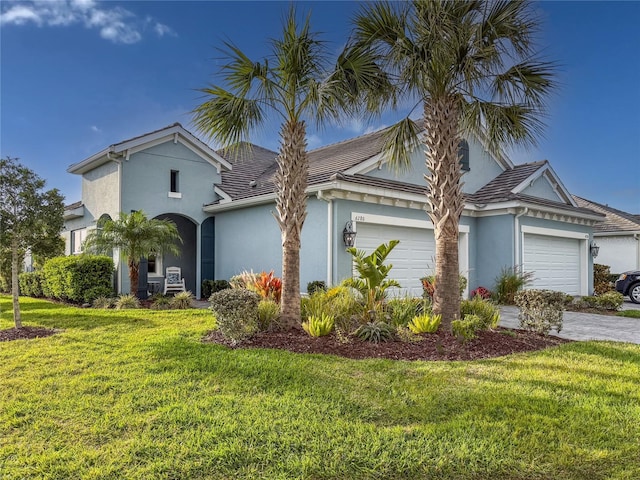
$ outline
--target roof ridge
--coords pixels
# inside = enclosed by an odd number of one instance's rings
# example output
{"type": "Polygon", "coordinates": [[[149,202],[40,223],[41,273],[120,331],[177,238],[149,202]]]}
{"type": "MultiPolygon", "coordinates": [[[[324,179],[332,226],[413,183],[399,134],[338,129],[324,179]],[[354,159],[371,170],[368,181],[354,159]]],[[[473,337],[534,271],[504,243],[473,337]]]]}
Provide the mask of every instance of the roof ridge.
{"type": "Polygon", "coordinates": [[[330,147],[334,147],[338,145],[349,143],[366,137],[381,133],[382,131],[387,130],[392,127],[384,127],[379,129],[372,132],[362,134],[358,136],[331,143],[308,151],[308,153],[314,153],[326,149],[330,147]]]}

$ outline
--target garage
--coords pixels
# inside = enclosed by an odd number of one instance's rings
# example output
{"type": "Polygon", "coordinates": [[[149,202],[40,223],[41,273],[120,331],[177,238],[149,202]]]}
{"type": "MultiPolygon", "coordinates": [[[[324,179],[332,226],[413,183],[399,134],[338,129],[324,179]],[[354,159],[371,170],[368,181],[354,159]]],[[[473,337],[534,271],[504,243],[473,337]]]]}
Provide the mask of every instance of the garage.
{"type": "Polygon", "coordinates": [[[391,240],[401,240],[387,258],[387,263],[391,263],[393,267],[388,277],[397,280],[402,287],[401,294],[407,293],[419,297],[422,293],[420,278],[433,272],[435,264],[435,242],[433,230],[422,228],[417,228],[358,222],[357,227],[356,248],[365,250],[369,253],[376,249],[381,243],[387,243],[391,240]]]}
{"type": "Polygon", "coordinates": [[[525,272],[534,272],[534,278],[531,287],[541,289],[560,291],[573,295],[582,295],[582,272],[581,239],[528,233],[523,233],[523,268],[525,272]]]}

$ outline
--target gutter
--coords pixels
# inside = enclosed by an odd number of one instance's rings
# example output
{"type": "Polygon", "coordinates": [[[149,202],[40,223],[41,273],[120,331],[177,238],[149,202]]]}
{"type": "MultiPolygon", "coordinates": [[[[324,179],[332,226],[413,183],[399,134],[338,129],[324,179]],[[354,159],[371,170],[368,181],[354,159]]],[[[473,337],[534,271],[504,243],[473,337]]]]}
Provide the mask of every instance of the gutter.
{"type": "Polygon", "coordinates": [[[514,267],[518,265],[521,259],[520,256],[520,229],[519,218],[522,216],[527,214],[529,210],[527,206],[519,214],[514,215],[514,261],[513,263],[514,267]]]}
{"type": "Polygon", "coordinates": [[[328,220],[327,230],[327,287],[332,286],[333,274],[333,204],[332,198],[326,196],[322,190],[319,190],[316,195],[319,200],[327,201],[327,222],[328,220]]]}

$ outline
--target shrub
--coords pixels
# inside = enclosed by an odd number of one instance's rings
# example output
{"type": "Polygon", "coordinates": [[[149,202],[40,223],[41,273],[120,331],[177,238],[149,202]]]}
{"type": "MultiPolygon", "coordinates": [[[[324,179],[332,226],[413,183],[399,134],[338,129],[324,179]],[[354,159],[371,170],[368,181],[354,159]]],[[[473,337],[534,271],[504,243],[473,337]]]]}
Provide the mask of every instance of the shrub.
{"type": "Polygon", "coordinates": [[[103,290],[96,290],[96,297],[104,295],[107,290],[111,291],[114,267],[113,260],[108,256],[85,255],[76,255],[78,256],[58,257],[47,260],[44,265],[42,270],[44,278],[42,284],[43,294],[48,297],[73,302],[92,301],[91,295],[86,295],[89,290],[99,287],[103,290]]]}
{"type": "MultiPolygon", "coordinates": [[[[434,274],[429,276],[423,277],[420,279],[423,289],[423,297],[432,300],[435,292],[436,284],[436,278],[434,274]]],[[[461,296],[462,296],[467,286],[467,280],[465,276],[461,275],[459,277],[459,292],[461,296]]]]}
{"type": "Polygon", "coordinates": [[[477,331],[481,329],[482,320],[477,315],[471,314],[460,320],[454,320],[452,323],[452,331],[460,343],[465,343],[476,338],[477,336],[477,331]]]}
{"type": "Polygon", "coordinates": [[[154,310],[166,310],[171,308],[171,303],[172,299],[170,297],[160,294],[156,294],[150,298],[152,302],[150,308],[154,310]]]}
{"type": "Polygon", "coordinates": [[[424,339],[421,336],[411,331],[408,327],[402,326],[398,326],[395,333],[398,340],[404,343],[418,343],[424,339]]]}
{"type": "Polygon", "coordinates": [[[500,311],[497,306],[479,296],[475,296],[470,300],[465,300],[461,302],[461,316],[465,318],[470,315],[476,315],[480,320],[479,329],[492,329],[498,326],[500,319],[500,311]]]}
{"type": "Polygon", "coordinates": [[[593,263],[593,273],[594,291],[595,295],[600,295],[613,290],[614,286],[610,279],[611,278],[610,267],[606,265],[593,263]]]}
{"type": "Polygon", "coordinates": [[[533,279],[534,273],[532,272],[524,272],[521,267],[517,266],[507,268],[503,268],[495,281],[496,284],[494,290],[495,299],[498,304],[509,305],[515,304],[515,297],[516,293],[526,286],[530,284],[533,279]]]}
{"type": "Polygon", "coordinates": [[[83,299],[85,303],[92,303],[96,298],[101,297],[112,297],[114,294],[112,287],[98,286],[89,289],[84,292],[83,299]]]}
{"type": "Polygon", "coordinates": [[[326,291],[327,289],[326,284],[324,281],[318,280],[314,280],[316,281],[308,282],[307,285],[307,292],[310,296],[311,295],[320,290],[322,291],[326,291]]]}
{"type": "Polygon", "coordinates": [[[115,299],[113,298],[108,297],[104,296],[101,296],[94,299],[92,305],[94,308],[101,309],[108,309],[113,307],[115,303],[115,299]]]}
{"type": "Polygon", "coordinates": [[[177,292],[174,296],[170,301],[170,308],[175,309],[188,309],[192,307],[191,301],[194,297],[191,291],[184,291],[182,292],[177,292]]]}
{"type": "Polygon", "coordinates": [[[231,288],[230,283],[226,280],[203,280],[201,287],[201,294],[202,298],[209,298],[212,294],[222,290],[231,288]]]}
{"type": "Polygon", "coordinates": [[[322,316],[323,313],[334,317],[336,326],[349,333],[354,322],[354,318],[362,313],[363,308],[354,295],[354,291],[344,286],[338,286],[327,291],[319,290],[308,297],[301,298],[301,313],[303,319],[307,319],[311,316],[322,316]]]}
{"type": "Polygon", "coordinates": [[[441,322],[441,315],[435,315],[424,313],[424,314],[416,316],[408,323],[408,327],[412,332],[416,334],[427,333],[432,333],[436,332],[441,322]]]}
{"type": "Polygon", "coordinates": [[[35,271],[33,272],[26,272],[19,274],[19,286],[20,294],[25,296],[34,297],[43,297],[42,284],[42,280],[43,276],[40,271],[35,271]]]}
{"type": "Polygon", "coordinates": [[[258,319],[258,305],[260,301],[260,296],[256,293],[242,288],[226,289],[215,293],[210,297],[211,309],[216,318],[217,326],[222,335],[229,340],[234,345],[250,337],[259,330],[258,319]]]}
{"type": "Polygon", "coordinates": [[[258,305],[258,326],[261,331],[268,330],[277,320],[279,316],[280,312],[280,308],[278,304],[272,300],[261,300],[258,305]]]}
{"type": "Polygon", "coordinates": [[[581,306],[585,308],[593,308],[597,309],[599,307],[598,302],[598,298],[594,296],[584,296],[580,298],[580,306],[581,306]]]}
{"type": "Polygon", "coordinates": [[[253,290],[257,278],[257,274],[252,271],[244,271],[239,274],[232,277],[229,282],[232,289],[246,289],[253,290]]]}
{"type": "Polygon", "coordinates": [[[137,297],[133,295],[129,294],[123,294],[116,299],[115,306],[116,309],[135,309],[140,308],[140,303],[137,297]]]}
{"type": "Polygon", "coordinates": [[[623,295],[617,292],[606,292],[597,297],[597,302],[599,307],[608,310],[616,311],[620,309],[624,301],[623,295]]]}
{"type": "Polygon", "coordinates": [[[385,342],[392,338],[394,333],[394,329],[391,326],[384,322],[378,321],[369,322],[360,326],[354,333],[359,338],[362,340],[374,343],[385,342]]]}
{"type": "Polygon", "coordinates": [[[330,315],[323,314],[320,316],[310,316],[307,321],[302,324],[303,329],[311,336],[316,337],[325,336],[329,334],[333,330],[335,321],[334,317],[330,315]]]}
{"type": "Polygon", "coordinates": [[[472,299],[476,297],[479,297],[485,300],[489,300],[492,296],[493,294],[491,291],[484,287],[481,286],[471,291],[470,296],[471,300],[472,299]]]}
{"type": "Polygon", "coordinates": [[[280,303],[282,288],[282,280],[274,276],[273,270],[268,273],[263,271],[257,276],[252,290],[259,294],[264,299],[270,299],[278,303],[280,303]]]}
{"type": "Polygon", "coordinates": [[[532,289],[518,292],[514,298],[516,305],[520,308],[519,317],[521,328],[541,334],[547,335],[552,328],[555,328],[557,332],[561,331],[562,325],[565,293],[548,290],[538,290],[532,289]]]}
{"type": "Polygon", "coordinates": [[[387,302],[387,310],[388,314],[387,317],[391,325],[406,327],[411,320],[415,317],[419,309],[420,300],[409,297],[401,298],[392,299],[387,302]]]}

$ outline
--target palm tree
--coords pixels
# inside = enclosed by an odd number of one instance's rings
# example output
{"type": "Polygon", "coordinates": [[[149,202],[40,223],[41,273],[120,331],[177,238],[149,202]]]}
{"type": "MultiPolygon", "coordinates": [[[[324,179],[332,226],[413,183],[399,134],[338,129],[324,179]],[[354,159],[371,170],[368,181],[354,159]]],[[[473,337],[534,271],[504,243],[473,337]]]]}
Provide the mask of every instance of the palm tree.
{"type": "Polygon", "coordinates": [[[121,212],[117,220],[107,220],[102,224],[102,228],[95,230],[88,235],[85,245],[87,249],[102,252],[106,252],[116,248],[127,258],[130,283],[130,292],[133,296],[137,295],[140,261],[141,257],[148,257],[152,255],[162,255],[165,251],[178,255],[180,251],[176,243],[182,241],[174,222],[168,220],[148,219],[143,211],[134,211],[129,214],[121,212]]]}
{"type": "MultiPolygon", "coordinates": [[[[452,320],[460,317],[458,242],[459,221],[464,207],[458,149],[464,134],[474,134],[485,141],[491,151],[497,152],[501,146],[519,144],[535,144],[536,135],[541,132],[545,101],[554,86],[554,64],[537,59],[532,37],[538,26],[538,20],[532,16],[526,2],[522,0],[475,0],[470,1],[448,0],[415,1],[411,2],[377,2],[363,6],[354,19],[353,45],[366,50],[372,59],[387,72],[399,95],[414,101],[423,111],[424,139],[417,138],[422,128],[407,117],[391,128],[386,138],[385,149],[390,164],[399,168],[409,166],[411,151],[424,143],[426,157],[429,215],[434,225],[436,245],[436,291],[434,297],[434,313],[442,315],[444,328],[450,328],[452,320]]],[[[383,99],[373,105],[383,105],[383,99]]]]}
{"type": "Polygon", "coordinates": [[[339,57],[335,65],[329,65],[329,48],[310,31],[309,16],[299,28],[296,19],[295,10],[291,8],[283,23],[282,38],[271,40],[271,55],[259,61],[250,60],[238,47],[226,42],[223,52],[228,62],[222,67],[222,85],[213,85],[199,90],[205,94],[206,101],[194,109],[194,122],[198,130],[232,152],[244,141],[248,141],[249,133],[274,117],[280,118],[280,145],[275,178],[276,198],[276,219],[281,232],[282,250],[282,284],[281,313],[284,324],[291,327],[300,327],[300,259],[301,233],[307,213],[306,206],[308,171],[307,144],[306,140],[307,120],[313,120],[319,124],[328,119],[338,120],[349,104],[347,100],[358,92],[384,81],[376,64],[363,62],[364,56],[356,49],[339,57]]]}

